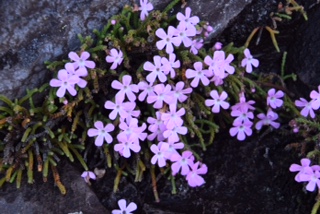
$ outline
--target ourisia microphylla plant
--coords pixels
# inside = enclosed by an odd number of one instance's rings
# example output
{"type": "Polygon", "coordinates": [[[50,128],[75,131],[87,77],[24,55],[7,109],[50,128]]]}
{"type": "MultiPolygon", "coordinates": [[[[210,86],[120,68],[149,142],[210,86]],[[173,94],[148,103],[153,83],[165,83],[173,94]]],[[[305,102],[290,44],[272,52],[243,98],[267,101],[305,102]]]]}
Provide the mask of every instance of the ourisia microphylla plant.
{"type": "MultiPolygon", "coordinates": [[[[42,172],[45,182],[50,168],[56,184],[62,193],[66,195],[66,189],[60,181],[57,164],[63,155],[71,161],[78,160],[85,170],[81,176],[87,181],[96,179],[95,174],[90,171],[92,167],[116,171],[105,175],[117,174],[114,180],[114,192],[118,191],[118,186],[123,176],[129,177],[137,183],[142,181],[146,173],[150,174],[155,201],[160,201],[158,194],[157,177],[166,177],[171,180],[172,193],[177,193],[175,179],[184,178],[185,184],[191,187],[201,187],[205,185],[209,168],[205,162],[206,157],[204,153],[216,138],[217,133],[223,131],[239,141],[245,141],[256,131],[260,132],[280,128],[289,112],[299,117],[294,126],[297,133],[304,131],[305,127],[299,125],[302,119],[314,118],[320,106],[320,92],[312,91],[310,95],[311,102],[302,98],[295,102],[296,106],[284,92],[289,91],[279,83],[268,82],[274,74],[262,75],[253,73],[259,62],[250,52],[247,46],[235,47],[231,44],[217,43],[208,48],[204,44],[210,42],[206,39],[214,29],[206,22],[200,20],[189,7],[173,16],[168,13],[180,0],[173,0],[163,12],[153,10],[152,4],[146,0],[140,0],[140,6],[126,6],[120,14],[113,16],[101,31],[94,31],[96,39],[80,37],[82,45],[78,52],[69,52],[69,60],[50,63],[48,67],[55,74],[50,82],[39,89],[29,91],[25,97],[14,102],[0,95],[0,99],[11,108],[0,108],[0,127],[3,132],[3,147],[0,147],[1,161],[0,168],[5,175],[0,181],[0,185],[16,178],[19,185],[23,170],[27,170],[28,182],[33,183],[33,172],[35,168],[42,172]],[[38,107],[33,101],[33,95],[38,93],[45,94],[43,103],[38,107]],[[18,154],[14,148],[21,148],[18,154]],[[301,113],[295,107],[302,108],[301,113]],[[30,105],[30,110],[25,107],[30,105]]],[[[124,198],[118,202],[120,209],[112,213],[129,213],[138,208],[130,203],[127,208],[124,198]]],[[[310,176],[299,176],[302,180],[311,182],[309,190],[318,177],[318,169],[312,169],[314,173],[310,176]]]]}

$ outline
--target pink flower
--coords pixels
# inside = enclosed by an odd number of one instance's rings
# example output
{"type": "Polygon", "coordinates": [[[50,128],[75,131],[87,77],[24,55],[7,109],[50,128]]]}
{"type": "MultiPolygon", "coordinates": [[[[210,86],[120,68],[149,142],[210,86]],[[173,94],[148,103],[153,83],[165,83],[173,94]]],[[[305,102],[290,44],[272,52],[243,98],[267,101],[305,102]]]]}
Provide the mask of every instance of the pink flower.
{"type": "Polygon", "coordinates": [[[81,68],[84,69],[86,71],[86,75],[88,74],[87,69],[88,68],[92,69],[95,68],[95,62],[90,60],[86,60],[90,57],[90,54],[88,52],[84,51],[85,52],[82,52],[80,57],[74,52],[70,52],[68,55],[69,58],[75,62],[72,63],[75,69],[79,68],[80,70],[81,68]]]}
{"type": "MultiPolygon", "coordinates": [[[[180,142],[169,142],[168,141],[169,147],[166,153],[165,154],[165,158],[169,160],[171,160],[171,157],[176,154],[179,154],[177,150],[185,148],[184,147],[184,143],[180,142]]],[[[165,143],[163,142],[158,142],[161,143],[165,143]]]]}
{"type": "Polygon", "coordinates": [[[173,162],[176,162],[171,165],[172,175],[176,175],[180,170],[181,168],[181,175],[186,175],[190,172],[190,168],[194,165],[194,157],[190,151],[185,151],[181,154],[183,155],[177,154],[172,155],[170,160],[173,162]]]}
{"type": "Polygon", "coordinates": [[[188,131],[188,129],[186,127],[182,126],[175,126],[173,129],[164,131],[163,136],[169,140],[167,141],[171,143],[180,141],[180,139],[178,135],[178,134],[182,135],[186,135],[188,131]]]}
{"type": "Polygon", "coordinates": [[[192,44],[190,48],[190,53],[191,51],[194,55],[198,54],[198,50],[202,48],[203,44],[203,39],[194,39],[193,41],[192,39],[192,44]]]}
{"type": "Polygon", "coordinates": [[[220,106],[224,109],[228,109],[230,105],[229,103],[225,101],[228,97],[228,94],[224,91],[219,95],[217,90],[213,90],[210,92],[210,96],[214,99],[209,99],[205,100],[205,105],[209,107],[212,106],[212,112],[215,113],[219,113],[220,111],[220,106]]]}
{"type": "Polygon", "coordinates": [[[212,72],[211,76],[217,76],[223,79],[227,76],[226,75],[225,70],[228,74],[232,74],[235,72],[235,68],[230,65],[231,62],[233,61],[234,57],[232,54],[229,54],[227,58],[225,58],[225,53],[226,52],[217,50],[217,51],[214,52],[213,58],[209,57],[211,56],[206,56],[204,60],[205,64],[206,64],[209,66],[209,70],[212,72]]]}
{"type": "Polygon", "coordinates": [[[163,133],[166,129],[167,130],[165,125],[164,124],[163,120],[161,118],[161,114],[158,110],[156,113],[156,118],[150,117],[147,118],[147,122],[151,125],[148,126],[148,130],[153,133],[148,136],[148,140],[152,141],[153,140],[157,137],[158,142],[159,141],[162,141],[166,139],[163,137],[163,133]]]}
{"type": "Polygon", "coordinates": [[[112,63],[111,67],[109,68],[112,69],[116,69],[118,65],[120,65],[122,63],[123,59],[123,54],[121,50],[120,49],[118,53],[118,50],[114,48],[110,50],[110,56],[108,56],[107,55],[106,60],[108,63],[112,63]]]}
{"type": "Polygon", "coordinates": [[[136,102],[129,102],[128,105],[125,106],[125,110],[128,114],[126,118],[124,119],[127,121],[134,117],[137,118],[139,117],[141,113],[140,110],[134,110],[136,106],[136,102]]]}
{"type": "Polygon", "coordinates": [[[140,0],[140,5],[139,10],[141,10],[140,17],[140,18],[143,22],[148,15],[149,13],[149,11],[153,10],[153,6],[152,3],[148,3],[148,0],[140,0]]]}
{"type": "Polygon", "coordinates": [[[166,165],[166,161],[165,154],[168,150],[169,148],[169,144],[167,143],[160,143],[157,145],[153,144],[150,148],[154,155],[151,160],[151,163],[155,165],[157,162],[159,167],[164,167],[166,165]]]}
{"type": "Polygon", "coordinates": [[[137,153],[141,150],[141,148],[139,144],[135,142],[134,141],[133,137],[125,135],[124,135],[119,136],[118,134],[117,138],[120,143],[114,145],[114,150],[120,153],[123,157],[128,158],[131,156],[131,150],[137,153]]]}
{"type": "Polygon", "coordinates": [[[161,28],[158,29],[155,33],[161,40],[156,42],[156,45],[159,50],[162,50],[166,45],[166,51],[168,54],[173,53],[174,50],[173,45],[178,46],[181,44],[181,39],[177,37],[173,37],[175,30],[175,28],[171,26],[169,26],[168,29],[168,33],[166,34],[164,30],[161,28]]]}
{"type": "Polygon", "coordinates": [[[319,92],[318,92],[314,90],[312,90],[310,94],[310,98],[312,99],[312,107],[314,110],[318,110],[320,106],[320,86],[319,84],[318,89],[319,92]]]}
{"type": "Polygon", "coordinates": [[[165,123],[167,129],[172,129],[176,126],[182,126],[183,122],[182,118],[181,118],[185,113],[185,109],[183,108],[181,108],[177,111],[176,112],[177,106],[174,104],[172,104],[168,107],[170,108],[170,112],[166,113],[164,113],[161,115],[161,119],[164,121],[164,125],[165,123]]]}
{"type": "Polygon", "coordinates": [[[181,43],[181,42],[183,43],[185,47],[190,47],[192,44],[192,39],[189,37],[192,37],[196,35],[196,31],[195,28],[187,28],[187,27],[186,23],[182,22],[180,22],[180,23],[175,31],[174,35],[178,37],[180,41],[179,46],[181,43]]]}
{"type": "Polygon", "coordinates": [[[132,102],[136,100],[136,96],[133,92],[137,93],[139,90],[137,85],[135,84],[131,84],[132,78],[130,75],[124,75],[122,78],[122,83],[116,80],[113,81],[111,85],[112,87],[112,88],[120,90],[116,95],[117,99],[124,101],[125,97],[126,94],[128,98],[131,102],[132,102]]]}
{"type": "Polygon", "coordinates": [[[313,171],[311,167],[310,166],[311,160],[307,158],[304,158],[300,160],[301,164],[301,165],[296,164],[292,164],[289,169],[291,173],[292,172],[300,172],[295,176],[295,180],[298,182],[302,182],[302,180],[300,178],[301,175],[304,174],[313,174],[313,171]]]}
{"type": "Polygon", "coordinates": [[[261,129],[263,125],[270,125],[276,129],[280,127],[280,123],[274,121],[278,119],[278,114],[274,112],[270,109],[269,108],[267,115],[261,113],[256,116],[261,120],[257,122],[255,126],[256,129],[259,130],[261,129]]]}
{"type": "Polygon", "coordinates": [[[163,84],[158,84],[154,86],[154,90],[155,94],[153,95],[148,96],[147,101],[149,104],[154,103],[153,107],[157,109],[159,109],[163,107],[163,102],[170,104],[174,101],[173,92],[171,91],[171,87],[168,83],[166,86],[163,84]]]}
{"type": "Polygon", "coordinates": [[[90,179],[96,180],[96,175],[91,171],[84,171],[81,175],[82,178],[84,178],[85,182],[89,184],[90,184],[90,180],[89,182],[90,179]]]}
{"type": "MultiPolygon", "coordinates": [[[[79,81],[75,84],[77,85],[81,88],[85,88],[87,84],[87,81],[83,79],[80,78],[80,77],[84,77],[87,76],[88,73],[86,69],[84,68],[80,68],[77,70],[76,71],[72,63],[66,63],[65,65],[65,69],[61,69],[66,71],[68,71],[66,72],[70,75],[69,76],[75,75],[79,77],[79,78],[79,81]]],[[[59,73],[61,71],[60,69],[59,73]]]]}
{"type": "Polygon", "coordinates": [[[61,98],[61,96],[62,98],[65,94],[67,90],[72,96],[74,96],[78,93],[77,92],[74,87],[75,87],[75,83],[76,85],[80,80],[80,78],[76,75],[69,75],[67,71],[65,70],[60,70],[58,73],[58,79],[52,79],[50,82],[50,86],[53,87],[59,87],[59,88],[56,93],[57,96],[61,98]]]}
{"type": "Polygon", "coordinates": [[[238,110],[242,112],[247,112],[248,110],[252,110],[256,109],[251,105],[255,104],[255,101],[252,100],[246,101],[245,95],[243,92],[239,94],[239,103],[237,103],[233,106],[231,107],[232,111],[238,110]]]}
{"type": "Polygon", "coordinates": [[[281,98],[285,95],[284,94],[281,90],[279,90],[276,92],[274,88],[273,88],[268,91],[267,101],[267,105],[268,105],[272,108],[274,109],[278,107],[281,107],[283,104],[283,100],[279,99],[281,98]]]}
{"type": "Polygon", "coordinates": [[[222,43],[220,42],[216,42],[214,46],[215,49],[217,50],[221,50],[222,48],[222,43]]]}
{"type": "Polygon", "coordinates": [[[175,61],[176,59],[176,55],[174,53],[170,53],[172,54],[169,54],[169,61],[167,58],[163,57],[161,59],[161,63],[165,66],[167,70],[164,70],[164,72],[167,76],[168,73],[170,73],[170,77],[173,79],[175,77],[176,73],[174,69],[175,68],[180,68],[181,64],[180,66],[180,62],[179,60],[175,61]]]}
{"type": "Polygon", "coordinates": [[[191,17],[191,9],[190,7],[186,7],[185,14],[185,15],[180,12],[177,13],[176,18],[188,28],[192,28],[194,31],[196,30],[195,25],[197,25],[198,24],[200,20],[199,17],[195,16],[191,17]]]}
{"type": "Polygon", "coordinates": [[[301,174],[300,177],[300,181],[307,181],[308,183],[306,187],[306,188],[308,191],[313,192],[316,188],[317,185],[318,189],[320,189],[320,173],[319,171],[315,171],[311,174],[301,174]]]}
{"type": "Polygon", "coordinates": [[[253,57],[250,53],[249,49],[246,48],[244,51],[245,58],[241,61],[241,65],[242,67],[246,67],[246,71],[247,73],[251,73],[252,71],[252,66],[257,67],[259,66],[259,62],[258,60],[253,58],[253,57]]]}
{"type": "Polygon", "coordinates": [[[249,121],[250,123],[250,119],[253,119],[254,117],[253,113],[249,111],[245,112],[244,112],[237,110],[233,110],[232,109],[231,114],[232,117],[236,117],[234,121],[235,122],[240,123],[247,122],[249,121]]]}
{"type": "Polygon", "coordinates": [[[137,209],[137,205],[133,202],[129,203],[128,207],[126,204],[126,200],[124,199],[120,199],[118,202],[118,204],[120,208],[120,210],[112,210],[112,214],[133,214],[131,213],[137,209]]]}
{"type": "Polygon", "coordinates": [[[157,56],[153,56],[154,64],[148,61],[144,63],[143,68],[144,70],[149,71],[152,73],[148,74],[146,78],[149,83],[154,83],[157,77],[160,81],[160,82],[164,82],[167,81],[167,78],[165,74],[164,73],[165,70],[168,70],[167,66],[164,66],[161,62],[161,57],[157,55],[157,56]]]}
{"type": "Polygon", "coordinates": [[[108,109],[112,110],[113,111],[109,114],[109,118],[112,120],[114,120],[116,118],[117,114],[119,114],[121,118],[125,119],[128,115],[127,110],[130,103],[126,102],[124,102],[116,98],[114,103],[110,101],[106,101],[104,105],[105,108],[108,109]]]}
{"type": "Polygon", "coordinates": [[[120,122],[119,127],[123,131],[118,134],[117,137],[118,140],[121,141],[120,139],[125,139],[122,137],[126,136],[131,139],[134,143],[139,144],[139,138],[142,142],[143,141],[146,139],[147,135],[144,131],[146,129],[146,125],[144,122],[139,128],[138,124],[138,120],[135,118],[131,118],[127,123],[123,121],[120,122]]]}
{"type": "Polygon", "coordinates": [[[97,138],[95,140],[95,145],[98,146],[102,146],[104,139],[109,145],[113,140],[113,139],[109,132],[113,131],[115,127],[114,126],[114,125],[110,123],[108,124],[104,127],[103,123],[100,121],[96,121],[94,124],[95,128],[90,128],[87,133],[89,137],[92,137],[97,136],[97,138]]]}
{"type": "Polygon", "coordinates": [[[178,82],[174,88],[174,96],[176,100],[174,103],[177,103],[178,100],[181,104],[182,103],[186,100],[188,99],[188,95],[187,97],[186,94],[190,94],[192,92],[192,88],[189,88],[183,89],[185,84],[183,81],[179,81],[181,82],[178,82]]]}
{"type": "Polygon", "coordinates": [[[202,62],[195,62],[194,65],[195,70],[189,69],[186,70],[186,77],[189,79],[193,78],[192,83],[191,81],[191,86],[195,88],[196,87],[199,85],[199,80],[200,82],[200,79],[204,86],[210,85],[209,84],[210,82],[208,78],[208,75],[210,75],[210,71],[205,69],[203,71],[203,66],[202,62]]]}
{"type": "Polygon", "coordinates": [[[144,101],[147,96],[154,95],[153,82],[152,82],[148,84],[147,82],[143,81],[142,81],[138,83],[139,90],[142,90],[142,93],[141,91],[138,98],[140,102],[144,101]]]}
{"type": "Polygon", "coordinates": [[[205,183],[204,179],[199,175],[203,174],[206,174],[208,169],[206,165],[199,162],[197,162],[191,166],[191,171],[187,174],[186,179],[188,182],[189,186],[194,187],[203,185],[205,183]]]}
{"type": "Polygon", "coordinates": [[[305,99],[304,98],[300,98],[300,100],[296,100],[295,103],[296,106],[299,107],[303,107],[303,108],[300,113],[301,113],[302,116],[306,117],[310,114],[311,119],[312,118],[315,118],[315,114],[312,107],[312,102],[313,104],[314,100],[312,100],[309,102],[305,99]]]}
{"type": "Polygon", "coordinates": [[[249,121],[241,123],[239,122],[234,122],[233,125],[234,127],[231,128],[229,132],[232,137],[235,137],[233,136],[237,135],[237,139],[240,141],[242,141],[246,138],[246,134],[247,136],[251,136],[252,135],[252,131],[251,127],[253,123],[249,121]]]}

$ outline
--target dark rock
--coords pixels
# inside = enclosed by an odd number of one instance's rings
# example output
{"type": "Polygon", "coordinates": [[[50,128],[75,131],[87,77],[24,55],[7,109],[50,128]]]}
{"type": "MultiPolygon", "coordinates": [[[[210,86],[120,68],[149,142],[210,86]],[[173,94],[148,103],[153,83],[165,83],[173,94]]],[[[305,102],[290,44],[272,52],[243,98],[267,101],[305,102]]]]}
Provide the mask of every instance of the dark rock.
{"type": "Polygon", "coordinates": [[[103,213],[107,214],[109,213],[101,204],[95,194],[80,176],[80,172],[74,169],[74,167],[67,163],[60,167],[60,171],[61,180],[67,189],[67,193],[64,197],[59,192],[58,188],[54,187],[53,179],[49,177],[48,182],[44,183],[41,180],[41,173],[35,174],[40,176],[36,179],[36,183],[32,185],[27,185],[25,180],[21,185],[21,189],[16,189],[15,185],[7,185],[0,190],[0,209],[2,214],[40,214],[44,213],[51,214],[64,214],[77,212],[88,213],[96,213],[98,214],[103,213]]]}
{"type": "MultiPolygon", "coordinates": [[[[3,11],[0,15],[2,21],[0,25],[0,79],[2,79],[0,86],[0,93],[9,96],[10,98],[21,97],[25,92],[26,88],[32,89],[39,86],[48,80],[51,76],[45,68],[44,62],[50,60],[55,60],[59,57],[66,57],[68,52],[77,50],[80,44],[77,38],[77,34],[87,35],[91,35],[93,29],[100,29],[107,21],[110,16],[120,11],[125,4],[131,4],[133,1],[125,0],[111,0],[107,2],[102,0],[88,1],[66,1],[54,2],[46,0],[36,1],[32,0],[22,1],[15,0],[11,1],[0,1],[0,7],[3,11]]],[[[188,5],[193,8],[193,14],[200,16],[204,20],[208,20],[210,24],[214,26],[218,33],[226,26],[230,19],[234,18],[250,0],[228,0],[222,1],[218,4],[214,1],[199,1],[191,0],[188,5]]],[[[163,8],[170,0],[154,0],[153,3],[157,8],[163,8]]]]}
{"type": "Polygon", "coordinates": [[[290,71],[298,74],[300,78],[304,83],[309,85],[316,86],[320,85],[320,51],[319,53],[320,45],[320,29],[318,23],[320,16],[320,4],[316,5],[310,5],[311,9],[308,15],[309,20],[302,23],[296,33],[295,39],[292,44],[290,50],[288,54],[288,60],[290,63],[288,67],[290,71]]]}

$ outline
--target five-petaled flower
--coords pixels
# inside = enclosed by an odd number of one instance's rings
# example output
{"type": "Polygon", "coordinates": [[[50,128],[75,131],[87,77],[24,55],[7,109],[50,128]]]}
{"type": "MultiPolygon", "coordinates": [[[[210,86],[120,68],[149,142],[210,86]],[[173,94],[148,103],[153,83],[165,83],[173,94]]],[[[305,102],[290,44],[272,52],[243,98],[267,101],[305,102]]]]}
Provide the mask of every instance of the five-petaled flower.
{"type": "Polygon", "coordinates": [[[299,107],[303,107],[300,113],[302,116],[307,117],[308,117],[309,114],[311,118],[315,118],[315,115],[314,110],[312,106],[312,102],[313,104],[314,100],[309,101],[309,102],[305,99],[304,98],[300,98],[300,100],[296,100],[295,103],[296,106],[299,107]]]}
{"type": "Polygon", "coordinates": [[[246,71],[247,73],[251,73],[252,71],[252,66],[257,67],[259,66],[259,61],[256,59],[254,59],[249,50],[249,49],[246,48],[244,51],[245,58],[241,61],[241,65],[242,67],[246,67],[246,71]]]}
{"type": "Polygon", "coordinates": [[[85,51],[81,53],[80,57],[74,52],[70,52],[68,55],[69,58],[75,62],[72,63],[75,69],[79,68],[80,69],[84,69],[88,74],[87,69],[88,68],[92,69],[95,68],[95,62],[90,60],[86,60],[90,57],[90,54],[87,52],[85,51]]]}
{"type": "Polygon", "coordinates": [[[106,60],[108,63],[112,63],[111,67],[109,68],[112,69],[116,69],[118,65],[120,65],[122,63],[123,59],[123,54],[121,50],[118,51],[118,50],[114,48],[110,50],[110,56],[106,56],[106,60]]]}
{"type": "Polygon", "coordinates": [[[206,165],[199,162],[197,162],[191,166],[191,171],[187,174],[186,179],[188,182],[189,186],[194,187],[203,185],[205,182],[203,178],[199,175],[206,174],[208,169],[206,165]]]}
{"type": "Polygon", "coordinates": [[[158,29],[155,34],[162,40],[158,41],[157,41],[156,45],[159,50],[162,50],[166,45],[166,51],[168,54],[173,53],[174,50],[173,45],[178,46],[181,44],[181,39],[177,37],[174,37],[175,29],[173,26],[169,26],[167,31],[168,31],[167,35],[164,30],[161,28],[158,29]]]}
{"type": "Polygon", "coordinates": [[[137,205],[133,202],[129,203],[127,207],[127,204],[125,199],[121,199],[118,201],[118,205],[120,209],[121,210],[115,209],[117,210],[112,210],[112,214],[133,214],[131,213],[137,209],[137,205]]]}
{"type": "Polygon", "coordinates": [[[148,15],[149,13],[149,11],[153,10],[153,7],[152,3],[149,3],[148,0],[140,0],[140,5],[139,9],[140,11],[141,9],[140,18],[143,22],[148,15]]]}
{"type": "Polygon", "coordinates": [[[203,65],[202,62],[195,62],[194,65],[194,69],[196,70],[191,69],[187,69],[186,72],[186,77],[189,79],[193,78],[192,83],[191,81],[191,86],[195,88],[196,87],[200,84],[199,83],[200,79],[204,86],[208,86],[210,82],[208,78],[209,74],[210,76],[210,71],[206,69],[203,69],[203,65]]]}
{"type": "Polygon", "coordinates": [[[67,90],[72,96],[74,96],[78,93],[77,92],[74,87],[75,87],[75,83],[76,85],[80,80],[79,76],[75,75],[71,75],[65,70],[60,70],[58,73],[58,79],[52,79],[50,82],[50,86],[53,87],[59,87],[59,88],[56,93],[57,96],[61,98],[61,96],[62,98],[65,94],[67,90]]]}
{"type": "Polygon", "coordinates": [[[117,80],[114,80],[111,85],[113,87],[111,88],[117,89],[119,90],[117,94],[116,95],[117,99],[124,101],[125,97],[126,94],[128,98],[131,102],[132,102],[136,100],[136,96],[133,92],[137,93],[139,90],[138,86],[135,84],[131,84],[132,78],[130,75],[124,75],[122,78],[122,83],[117,80]]]}
{"type": "Polygon", "coordinates": [[[280,90],[279,90],[276,92],[274,88],[271,88],[268,92],[267,101],[267,105],[271,106],[270,107],[274,109],[278,107],[281,107],[283,103],[283,100],[281,99],[284,95],[284,93],[280,90]]]}
{"type": "Polygon", "coordinates": [[[101,121],[96,121],[94,124],[95,128],[90,128],[87,133],[89,137],[92,137],[97,136],[97,138],[95,140],[95,145],[98,146],[102,146],[104,139],[109,145],[113,140],[113,139],[109,132],[113,131],[115,127],[114,126],[114,125],[110,123],[105,126],[103,124],[101,121]]]}
{"type": "Polygon", "coordinates": [[[222,107],[224,109],[228,109],[230,105],[229,103],[225,101],[228,97],[228,94],[224,91],[219,95],[217,90],[213,90],[210,92],[210,96],[214,99],[208,99],[205,101],[205,105],[209,107],[212,106],[212,112],[215,113],[219,113],[220,111],[220,107],[222,107]]]}

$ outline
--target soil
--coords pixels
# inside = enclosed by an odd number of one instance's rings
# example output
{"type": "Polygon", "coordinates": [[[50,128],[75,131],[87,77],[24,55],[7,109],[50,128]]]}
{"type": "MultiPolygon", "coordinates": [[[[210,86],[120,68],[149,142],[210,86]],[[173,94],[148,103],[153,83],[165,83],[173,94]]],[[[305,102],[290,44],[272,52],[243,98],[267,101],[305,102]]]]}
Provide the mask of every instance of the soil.
{"type": "MultiPolygon", "coordinates": [[[[183,177],[176,177],[176,183],[178,192],[175,196],[171,194],[171,182],[164,177],[158,177],[158,188],[160,203],[155,203],[153,195],[150,176],[146,175],[142,183],[134,183],[132,177],[123,178],[119,185],[120,189],[117,194],[112,193],[113,178],[114,174],[108,175],[106,179],[100,180],[94,183],[93,188],[101,202],[105,207],[111,210],[117,207],[116,203],[118,199],[123,198],[137,203],[139,209],[136,213],[200,213],[217,214],[234,213],[239,214],[246,213],[301,214],[310,213],[317,194],[305,191],[303,185],[294,181],[294,173],[289,172],[289,166],[293,163],[299,163],[301,154],[299,150],[289,149],[287,145],[299,141],[283,120],[284,124],[280,130],[263,129],[260,133],[256,134],[244,142],[239,142],[233,139],[223,132],[228,133],[228,128],[219,134],[220,136],[208,150],[202,154],[203,161],[208,167],[208,174],[204,176],[206,184],[199,188],[189,188],[183,177]]],[[[268,72],[280,73],[283,50],[287,51],[289,56],[298,50],[291,46],[300,34],[299,28],[306,23],[301,14],[295,13],[291,21],[284,21],[278,24],[277,28],[280,32],[277,39],[281,52],[276,51],[266,30],[262,32],[259,45],[254,45],[257,35],[249,46],[251,53],[256,54],[261,63],[256,72],[268,72]]],[[[276,10],[280,1],[258,0],[248,5],[245,9],[224,32],[212,41],[220,41],[225,44],[232,42],[239,46],[243,45],[254,27],[272,25],[269,14],[276,10]]],[[[295,98],[309,93],[308,85],[299,80],[295,82],[286,82],[295,98]]],[[[313,1],[305,1],[304,5],[310,17],[315,13],[320,13],[320,7],[313,1]]],[[[291,64],[294,59],[289,58],[286,64],[291,64]]],[[[307,22],[316,22],[316,19],[311,19],[307,22]]],[[[313,53],[318,51],[314,48],[313,53]]]]}

